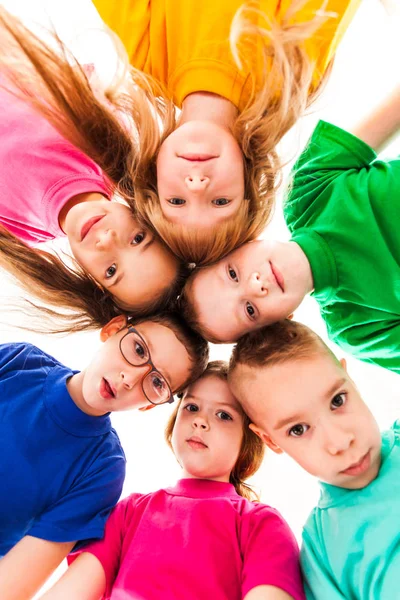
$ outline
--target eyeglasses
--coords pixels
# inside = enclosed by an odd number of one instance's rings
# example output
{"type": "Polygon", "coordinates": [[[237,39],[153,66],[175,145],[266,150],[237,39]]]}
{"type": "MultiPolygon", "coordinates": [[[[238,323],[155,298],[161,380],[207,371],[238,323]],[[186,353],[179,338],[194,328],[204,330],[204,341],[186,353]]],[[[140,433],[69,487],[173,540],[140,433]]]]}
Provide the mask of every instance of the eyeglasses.
{"type": "Polygon", "coordinates": [[[140,366],[149,365],[150,369],[144,376],[141,381],[143,393],[151,404],[158,405],[165,403],[174,403],[173,395],[170,387],[164,376],[159,373],[151,359],[151,356],[146,342],[135,328],[130,326],[127,332],[120,340],[119,346],[123,358],[132,366],[138,367],[140,366]]]}

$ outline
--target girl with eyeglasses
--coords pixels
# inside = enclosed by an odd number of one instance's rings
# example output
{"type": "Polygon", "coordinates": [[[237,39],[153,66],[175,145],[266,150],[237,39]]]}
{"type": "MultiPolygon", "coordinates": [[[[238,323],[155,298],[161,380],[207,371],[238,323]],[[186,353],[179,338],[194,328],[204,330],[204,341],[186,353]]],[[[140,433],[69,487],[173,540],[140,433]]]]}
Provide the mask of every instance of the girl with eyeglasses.
{"type": "Polygon", "coordinates": [[[289,527],[276,510],[259,502],[257,496],[246,481],[260,467],[264,453],[264,444],[249,428],[250,421],[230,391],[227,381],[227,365],[221,361],[210,363],[200,378],[185,389],[179,403],[169,420],[166,430],[166,439],[182,469],[182,479],[172,487],[147,494],[132,494],[117,505],[107,523],[103,540],[91,544],[69,557],[70,567],[56,585],[43,596],[43,600],[58,600],[69,598],[84,600],[139,598],[150,600],[205,600],[305,600],[298,562],[298,547],[289,527]]]}
{"type": "Polygon", "coordinates": [[[3,483],[0,490],[0,596],[2,600],[31,599],[52,572],[77,543],[102,537],[107,516],[120,497],[125,474],[125,456],[117,434],[111,425],[110,412],[134,409],[145,410],[173,400],[172,394],[183,389],[200,375],[207,365],[208,349],[206,342],[188,328],[178,315],[170,314],[127,323],[124,316],[116,317],[103,327],[100,334],[103,344],[88,366],[81,372],[74,371],[29,343],[0,344],[0,479],[3,483]]]}

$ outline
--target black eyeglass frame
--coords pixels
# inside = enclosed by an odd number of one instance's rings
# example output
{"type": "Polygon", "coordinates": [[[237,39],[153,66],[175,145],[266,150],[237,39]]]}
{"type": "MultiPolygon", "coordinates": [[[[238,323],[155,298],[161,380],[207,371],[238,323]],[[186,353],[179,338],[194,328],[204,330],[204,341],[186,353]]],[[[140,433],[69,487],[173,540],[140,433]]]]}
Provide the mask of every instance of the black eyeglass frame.
{"type": "Polygon", "coordinates": [[[130,365],[134,367],[151,366],[150,370],[144,375],[141,381],[142,390],[147,400],[154,406],[158,406],[162,405],[166,403],[172,404],[174,401],[174,397],[169,384],[166,379],[156,368],[151,358],[150,351],[146,342],[139,332],[136,328],[132,326],[128,326],[128,330],[121,338],[119,342],[119,347],[121,354],[126,362],[130,365]],[[132,333],[134,333],[139,337],[147,351],[149,357],[147,361],[139,365],[135,365],[128,360],[124,354],[122,348],[122,342],[125,337],[132,333]],[[155,373],[160,376],[166,382],[169,392],[169,398],[161,402],[154,402],[148,398],[143,383],[145,378],[151,373],[155,373]]]}

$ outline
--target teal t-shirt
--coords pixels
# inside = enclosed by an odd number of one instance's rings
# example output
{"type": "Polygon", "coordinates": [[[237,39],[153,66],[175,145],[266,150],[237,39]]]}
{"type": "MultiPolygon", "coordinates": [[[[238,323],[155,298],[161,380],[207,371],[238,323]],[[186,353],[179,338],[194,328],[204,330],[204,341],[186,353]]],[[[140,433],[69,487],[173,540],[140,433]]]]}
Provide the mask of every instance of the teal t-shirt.
{"type": "Polygon", "coordinates": [[[373,150],[362,141],[351,134],[326,122],[320,121],[294,169],[293,179],[284,208],[285,218],[293,240],[303,249],[311,265],[315,289],[313,296],[318,301],[330,338],[345,350],[361,359],[371,362],[400,373],[400,157],[390,161],[379,160],[373,150]]]}
{"type": "Polygon", "coordinates": [[[321,483],[322,488],[319,503],[309,517],[303,532],[303,544],[301,552],[301,562],[305,583],[307,600],[394,600],[400,597],[400,420],[391,429],[382,435],[382,462],[378,477],[362,490],[349,490],[321,483]]]}

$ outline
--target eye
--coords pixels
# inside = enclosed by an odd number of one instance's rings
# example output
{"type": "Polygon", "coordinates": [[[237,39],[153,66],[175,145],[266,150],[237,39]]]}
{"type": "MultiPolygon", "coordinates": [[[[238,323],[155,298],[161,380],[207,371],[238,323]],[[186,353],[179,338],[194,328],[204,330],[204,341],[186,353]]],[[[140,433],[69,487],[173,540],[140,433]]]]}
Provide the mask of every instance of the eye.
{"type": "Polygon", "coordinates": [[[288,432],[289,436],[296,437],[300,437],[304,435],[309,428],[309,426],[303,423],[299,423],[301,424],[297,424],[291,428],[288,432]]]}
{"type": "Polygon", "coordinates": [[[171,198],[166,201],[169,203],[175,206],[180,206],[186,204],[186,200],[185,200],[181,198],[171,198]]]}
{"type": "Polygon", "coordinates": [[[342,393],[340,393],[335,396],[331,401],[330,406],[331,404],[331,410],[334,410],[339,408],[343,406],[346,402],[346,394],[342,393]]]}
{"type": "Polygon", "coordinates": [[[140,342],[136,341],[134,343],[134,351],[137,356],[141,359],[143,359],[146,355],[146,350],[144,347],[140,342]]]}
{"type": "Polygon", "coordinates": [[[146,232],[142,231],[144,232],[139,232],[132,238],[131,243],[133,245],[138,245],[142,243],[146,237],[146,232]]]}
{"type": "Polygon", "coordinates": [[[227,412],[223,411],[219,411],[215,414],[219,417],[218,418],[224,421],[230,421],[234,420],[232,418],[227,412]]]}
{"type": "Polygon", "coordinates": [[[255,309],[251,303],[247,302],[246,301],[245,311],[246,309],[246,314],[253,320],[255,319],[256,313],[255,309]]]}
{"type": "Polygon", "coordinates": [[[228,274],[230,279],[234,281],[238,282],[238,278],[235,269],[229,266],[228,269],[228,274]]]}
{"type": "Polygon", "coordinates": [[[184,410],[187,410],[189,412],[197,412],[198,410],[198,406],[192,403],[185,405],[184,410]]]}
{"type": "Polygon", "coordinates": [[[226,198],[220,198],[213,200],[212,203],[217,206],[225,206],[229,204],[230,202],[231,201],[226,198]]]}
{"type": "Polygon", "coordinates": [[[114,263],[109,267],[108,267],[105,273],[105,278],[108,279],[112,278],[116,273],[117,271],[117,267],[115,263],[114,263]]]}
{"type": "Polygon", "coordinates": [[[151,378],[152,385],[157,394],[161,395],[161,394],[167,387],[165,380],[158,374],[154,373],[151,378]]]}

